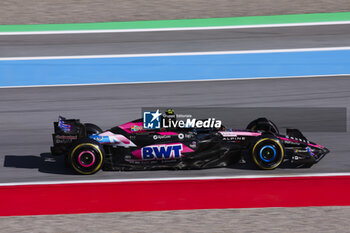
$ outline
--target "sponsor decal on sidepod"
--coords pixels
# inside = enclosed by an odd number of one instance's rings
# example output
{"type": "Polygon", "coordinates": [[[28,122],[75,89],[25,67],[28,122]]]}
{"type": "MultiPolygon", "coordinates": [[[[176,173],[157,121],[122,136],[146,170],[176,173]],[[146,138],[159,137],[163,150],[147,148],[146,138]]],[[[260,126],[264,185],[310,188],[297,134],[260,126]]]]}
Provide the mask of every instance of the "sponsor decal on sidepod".
{"type": "Polygon", "coordinates": [[[183,146],[180,142],[179,144],[165,145],[156,145],[144,147],[141,150],[142,159],[146,160],[155,159],[166,159],[179,158],[181,157],[181,153],[183,149],[183,146]]]}

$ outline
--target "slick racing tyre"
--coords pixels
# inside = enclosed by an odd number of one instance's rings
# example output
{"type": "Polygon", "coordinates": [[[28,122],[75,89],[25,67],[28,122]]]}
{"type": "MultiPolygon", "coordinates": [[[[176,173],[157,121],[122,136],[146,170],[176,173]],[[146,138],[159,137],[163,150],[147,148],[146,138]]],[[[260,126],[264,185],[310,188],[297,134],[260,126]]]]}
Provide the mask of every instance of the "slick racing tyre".
{"type": "Polygon", "coordinates": [[[97,142],[93,140],[89,139],[83,139],[85,140],[80,140],[75,144],[73,146],[69,154],[69,161],[73,169],[80,174],[87,175],[93,174],[100,170],[103,164],[104,160],[104,152],[102,146],[97,142]]]}
{"type": "Polygon", "coordinates": [[[83,124],[85,125],[87,135],[98,134],[102,133],[103,132],[101,128],[94,124],[88,123],[83,124]]]}
{"type": "Polygon", "coordinates": [[[283,145],[276,139],[271,137],[264,137],[266,138],[261,138],[256,141],[252,146],[251,153],[252,159],[255,165],[256,165],[260,168],[265,170],[269,170],[277,168],[283,161],[285,152],[284,149],[283,145]]]}

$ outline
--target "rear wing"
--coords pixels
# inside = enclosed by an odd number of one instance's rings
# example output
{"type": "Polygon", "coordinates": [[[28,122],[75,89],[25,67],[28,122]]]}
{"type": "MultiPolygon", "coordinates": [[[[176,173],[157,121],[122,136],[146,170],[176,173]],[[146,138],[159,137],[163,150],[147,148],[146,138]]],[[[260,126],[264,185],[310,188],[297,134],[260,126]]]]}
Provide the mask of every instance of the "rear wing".
{"type": "Polygon", "coordinates": [[[70,148],[73,142],[81,138],[86,137],[87,134],[85,125],[81,123],[79,119],[67,119],[61,116],[59,116],[58,121],[54,123],[54,132],[52,135],[53,143],[53,147],[51,147],[51,153],[52,155],[56,155],[65,154],[70,148]]]}
{"type": "Polygon", "coordinates": [[[61,116],[60,115],[57,122],[54,122],[54,126],[55,134],[64,134],[71,135],[75,134],[76,135],[84,135],[85,128],[84,124],[81,123],[79,119],[67,119],[61,116]]]}
{"type": "Polygon", "coordinates": [[[66,132],[70,132],[72,127],[72,124],[68,124],[70,123],[66,122],[65,123],[66,119],[60,116],[58,119],[58,126],[62,131],[66,132]]]}

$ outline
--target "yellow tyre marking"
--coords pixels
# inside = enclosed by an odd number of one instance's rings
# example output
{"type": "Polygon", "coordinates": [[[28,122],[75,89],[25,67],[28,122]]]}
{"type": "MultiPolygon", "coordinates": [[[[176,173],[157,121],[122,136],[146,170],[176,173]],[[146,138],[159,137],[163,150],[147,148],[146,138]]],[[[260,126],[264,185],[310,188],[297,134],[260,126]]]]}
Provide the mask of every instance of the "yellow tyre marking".
{"type": "Polygon", "coordinates": [[[254,145],[252,152],[252,155],[254,163],[262,169],[269,170],[275,169],[277,167],[281,164],[284,158],[284,151],[282,146],[280,142],[274,139],[268,138],[264,138],[260,140],[254,145]],[[280,147],[281,151],[281,158],[280,160],[275,166],[267,168],[260,165],[260,163],[259,163],[254,155],[256,153],[254,153],[257,146],[257,145],[266,140],[269,140],[274,142],[280,147]]]}
{"type": "Polygon", "coordinates": [[[101,152],[100,148],[96,145],[89,143],[82,143],[75,147],[70,156],[72,166],[77,172],[82,174],[87,175],[91,174],[97,171],[101,167],[103,160],[102,152],[101,152]],[[76,150],[83,146],[91,146],[95,148],[98,152],[100,156],[101,160],[97,167],[92,171],[90,172],[85,172],[81,171],[76,167],[72,161],[73,161],[73,155],[76,150]]]}

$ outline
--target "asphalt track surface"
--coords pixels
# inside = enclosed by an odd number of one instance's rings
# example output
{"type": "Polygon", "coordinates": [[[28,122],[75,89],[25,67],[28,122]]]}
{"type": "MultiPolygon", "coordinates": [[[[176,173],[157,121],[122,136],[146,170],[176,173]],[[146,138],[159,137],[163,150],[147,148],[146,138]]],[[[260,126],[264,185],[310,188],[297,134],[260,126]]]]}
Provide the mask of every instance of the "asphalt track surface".
{"type": "MultiPolygon", "coordinates": [[[[328,147],[332,151],[322,161],[309,169],[278,169],[271,171],[267,171],[243,169],[239,167],[201,170],[176,171],[172,170],[129,172],[100,172],[92,176],[79,176],[64,168],[62,159],[52,157],[49,153],[49,148],[51,144],[52,122],[56,120],[58,115],[81,119],[82,121],[95,123],[105,129],[140,117],[142,107],[160,106],[229,107],[349,107],[350,99],[350,77],[315,77],[311,78],[301,78],[250,80],[216,81],[175,83],[132,84],[114,85],[62,87],[12,88],[0,89],[0,165],[0,183],[6,182],[49,181],[99,179],[161,178],[173,177],[214,176],[261,175],[271,174],[276,175],[284,175],[339,172],[350,172],[350,133],[304,133],[312,140],[328,147]]],[[[251,116],[247,123],[251,120],[260,116],[251,116]]]]}
{"type": "Polygon", "coordinates": [[[85,34],[34,35],[0,35],[0,57],[44,56],[96,55],[107,54],[133,54],[187,52],[218,51],[252,50],[271,49],[312,48],[327,47],[335,47],[350,46],[350,25],[331,25],[326,26],[314,26],[290,27],[238,29],[185,31],[143,32],[136,32],[85,34]]]}
{"type": "MultiPolygon", "coordinates": [[[[350,133],[305,133],[310,139],[328,147],[332,152],[310,169],[278,169],[271,171],[250,170],[238,168],[230,168],[184,171],[101,172],[91,176],[79,176],[64,168],[62,158],[53,157],[48,153],[51,143],[52,123],[60,115],[72,118],[79,118],[84,122],[96,123],[104,129],[141,117],[141,107],[163,106],[168,107],[324,107],[349,107],[350,99],[350,79],[346,77],[314,77],[308,78],[221,81],[172,83],[135,84],[63,87],[14,88],[0,89],[0,183],[7,182],[57,181],[66,180],[152,178],[208,176],[264,175],[268,174],[283,175],[317,173],[350,172],[349,143],[350,133]]],[[[327,26],[220,30],[160,32],[89,34],[0,36],[0,57],[33,56],[52,56],[153,53],[213,51],[261,49],[272,49],[330,47],[350,46],[350,25],[327,26]]],[[[248,122],[257,117],[252,115],[248,122]]]]}

